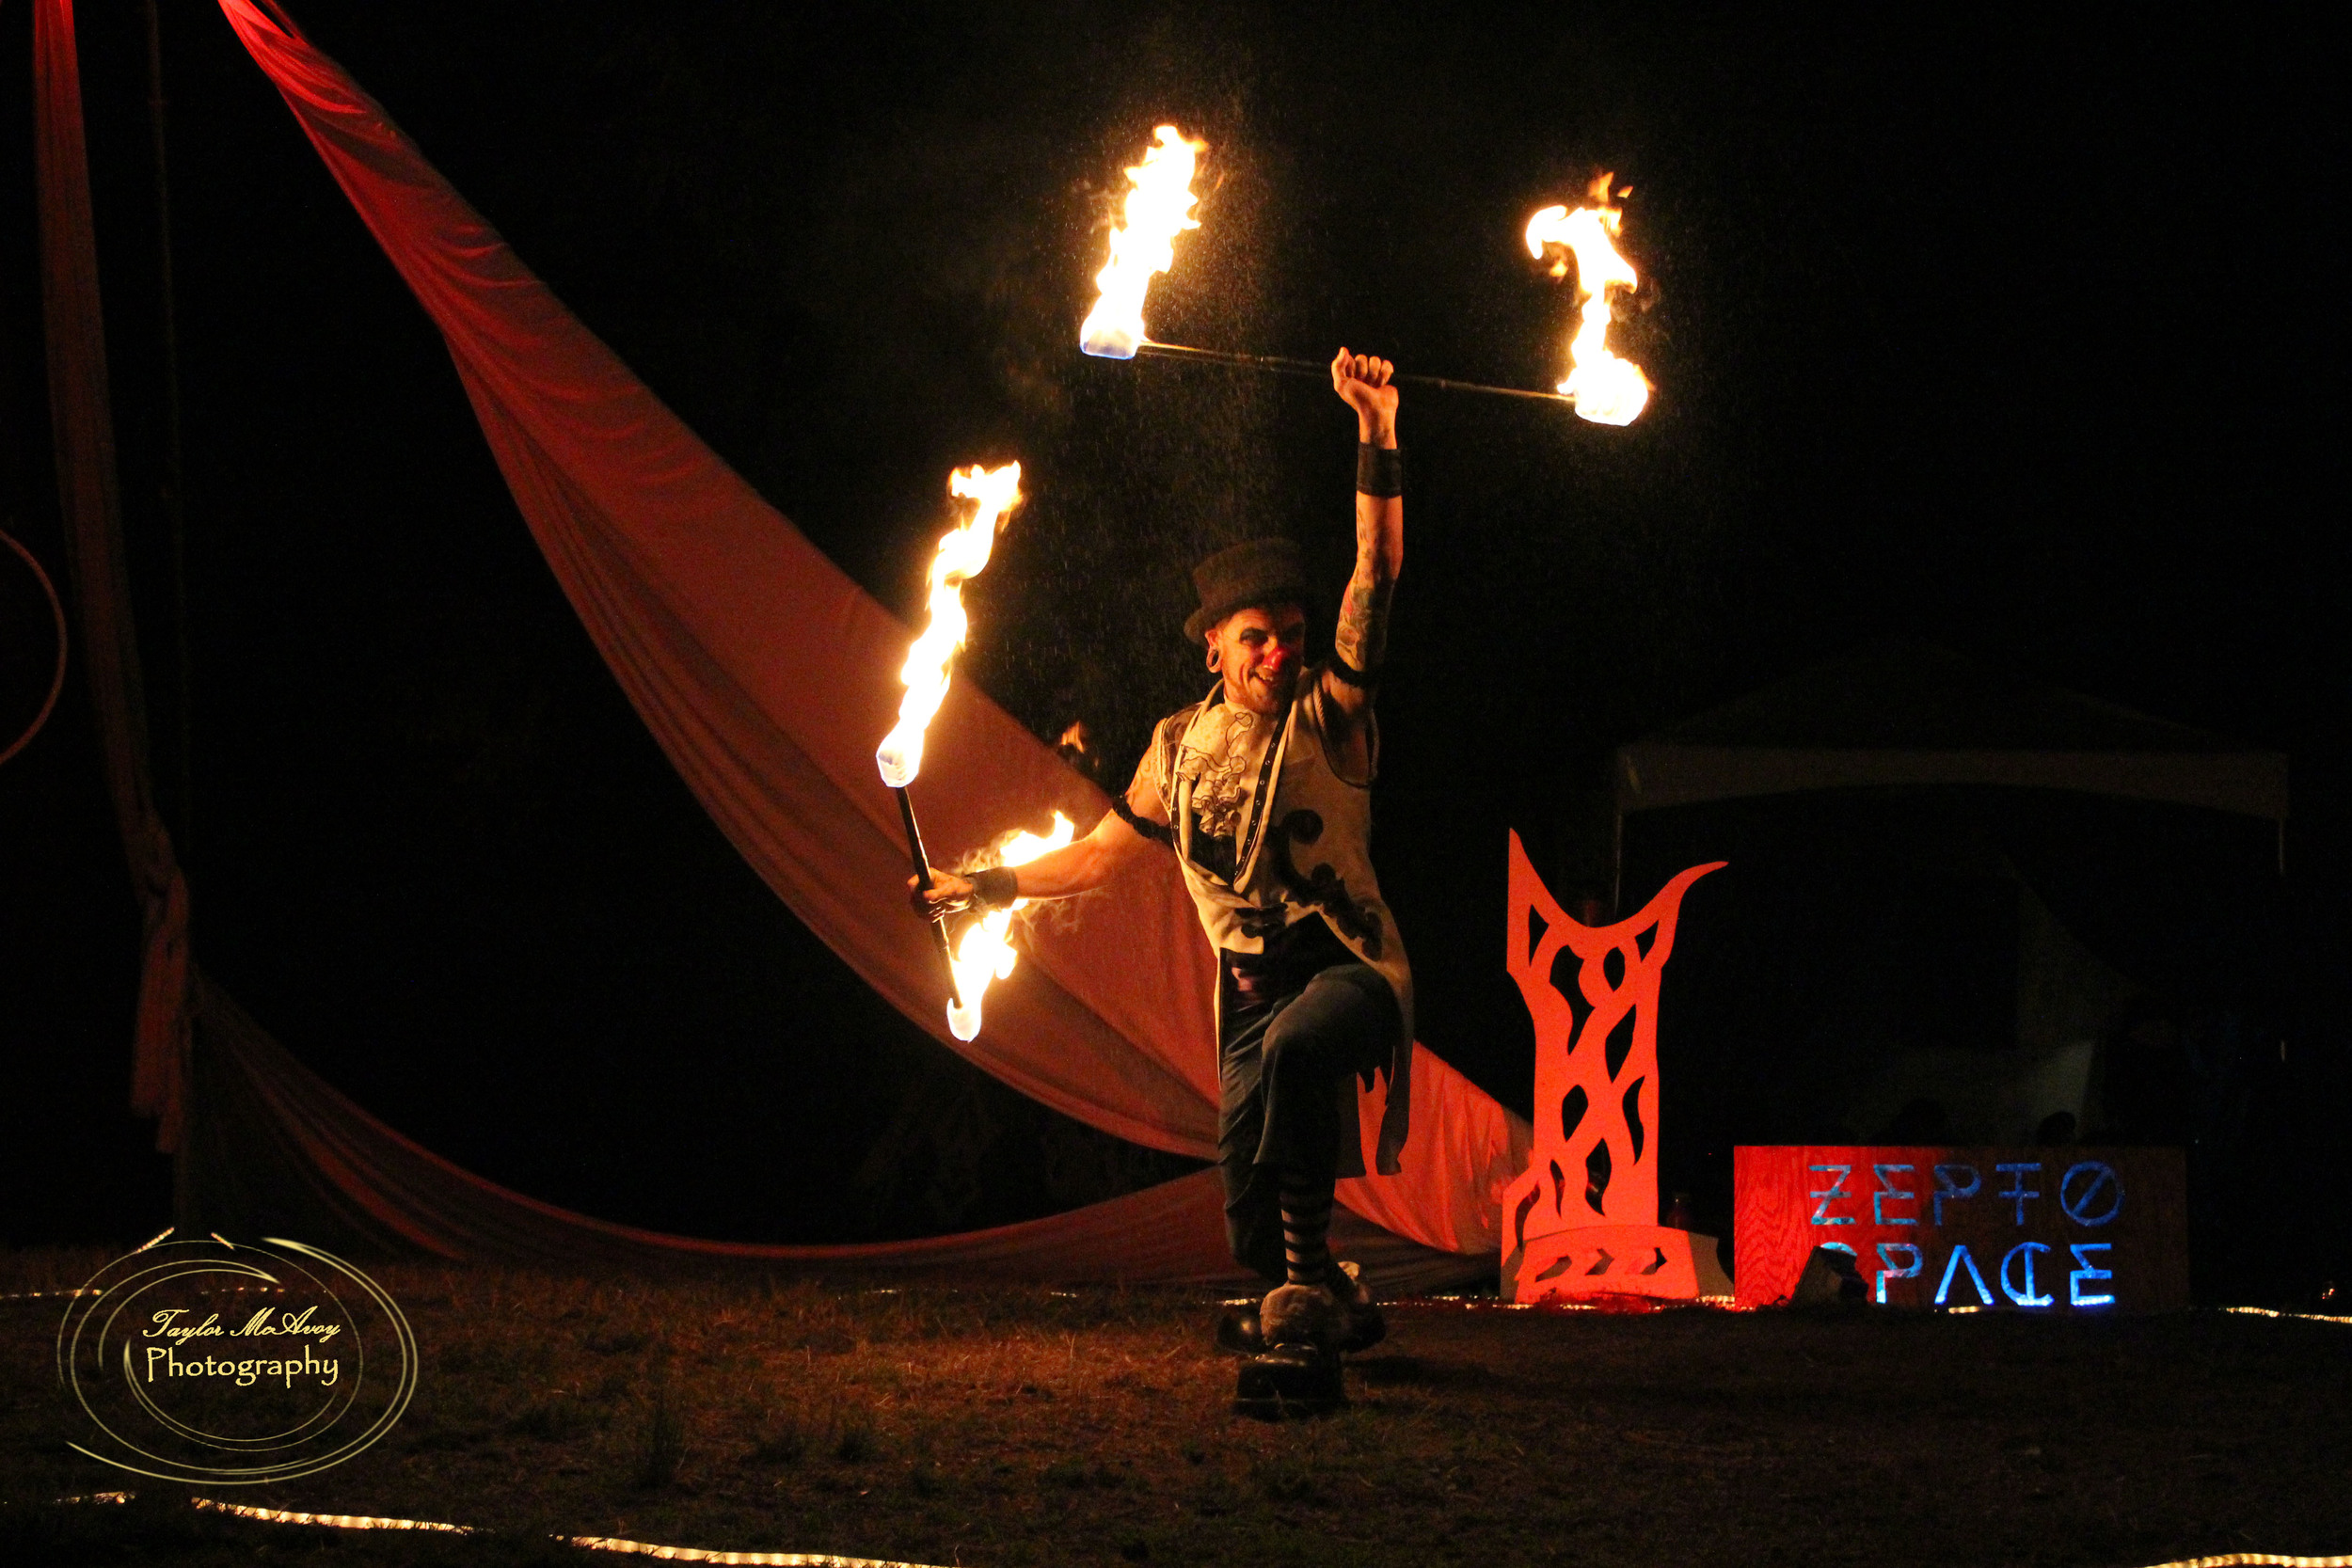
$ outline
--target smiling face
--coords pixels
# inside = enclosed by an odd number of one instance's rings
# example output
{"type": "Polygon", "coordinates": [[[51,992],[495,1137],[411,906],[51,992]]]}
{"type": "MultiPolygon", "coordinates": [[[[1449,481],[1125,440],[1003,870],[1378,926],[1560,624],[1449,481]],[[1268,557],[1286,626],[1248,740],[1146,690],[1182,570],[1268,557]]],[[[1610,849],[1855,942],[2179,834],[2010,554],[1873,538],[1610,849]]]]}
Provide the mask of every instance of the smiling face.
{"type": "Polygon", "coordinates": [[[1206,635],[1208,668],[1222,674],[1226,701],[1249,711],[1271,715],[1279,712],[1291,700],[1304,659],[1306,619],[1303,610],[1294,603],[1240,609],[1228,616],[1206,635]]]}

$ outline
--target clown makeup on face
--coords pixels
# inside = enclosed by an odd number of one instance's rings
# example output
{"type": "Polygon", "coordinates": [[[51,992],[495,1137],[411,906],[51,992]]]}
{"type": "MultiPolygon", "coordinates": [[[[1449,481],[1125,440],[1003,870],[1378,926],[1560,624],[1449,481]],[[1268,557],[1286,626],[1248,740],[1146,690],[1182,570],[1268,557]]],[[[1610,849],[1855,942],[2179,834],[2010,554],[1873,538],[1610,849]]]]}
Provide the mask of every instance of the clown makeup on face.
{"type": "Polygon", "coordinates": [[[1240,707],[1262,714],[1275,714],[1291,699],[1304,660],[1306,619],[1303,610],[1295,604],[1247,607],[1229,615],[1207,634],[1207,667],[1223,676],[1225,700],[1240,707]]]}

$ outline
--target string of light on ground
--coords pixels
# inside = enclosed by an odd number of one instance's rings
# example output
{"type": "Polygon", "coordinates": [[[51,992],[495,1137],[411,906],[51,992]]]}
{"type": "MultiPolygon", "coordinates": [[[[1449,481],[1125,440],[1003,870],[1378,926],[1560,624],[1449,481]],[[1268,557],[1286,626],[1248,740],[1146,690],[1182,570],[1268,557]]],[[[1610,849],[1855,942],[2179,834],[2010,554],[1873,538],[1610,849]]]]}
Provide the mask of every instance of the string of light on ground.
{"type": "MultiPolygon", "coordinates": [[[[752,1568],[934,1568],[928,1564],[835,1555],[763,1551],[735,1551],[666,1545],[613,1537],[554,1535],[548,1539],[583,1549],[676,1560],[748,1565],[752,1568]]],[[[323,1514],[227,1503],[199,1497],[188,1499],[194,1508],[263,1523],[358,1530],[402,1530],[469,1535],[485,1533],[480,1528],[436,1521],[343,1514],[323,1514]]],[[[2149,1568],[2352,1568],[2352,1555],[2304,1556],[2243,1552],[2166,1561],[2149,1568]]],[[[131,1502],[136,1494],[112,1492],[57,1499],[62,1504],[92,1503],[117,1505],[131,1502]]]]}
{"type": "MultiPolygon", "coordinates": [[[[836,1555],[764,1551],[736,1551],[666,1545],[614,1537],[557,1535],[548,1538],[580,1549],[675,1560],[750,1565],[754,1568],[932,1568],[926,1564],[836,1555]]],[[[340,1514],[320,1514],[227,1503],[193,1497],[190,1503],[198,1509],[262,1522],[347,1529],[424,1531],[466,1535],[485,1533],[479,1528],[435,1521],[340,1514]]],[[[92,1500],[127,1501],[131,1495],[122,1494],[92,1500]]]]}
{"type": "Polygon", "coordinates": [[[2262,1316],[2276,1319],[2339,1323],[2352,1323],[2352,1316],[2294,1311],[2251,1306],[2222,1307],[2223,1311],[2235,1314],[2262,1316]]]}

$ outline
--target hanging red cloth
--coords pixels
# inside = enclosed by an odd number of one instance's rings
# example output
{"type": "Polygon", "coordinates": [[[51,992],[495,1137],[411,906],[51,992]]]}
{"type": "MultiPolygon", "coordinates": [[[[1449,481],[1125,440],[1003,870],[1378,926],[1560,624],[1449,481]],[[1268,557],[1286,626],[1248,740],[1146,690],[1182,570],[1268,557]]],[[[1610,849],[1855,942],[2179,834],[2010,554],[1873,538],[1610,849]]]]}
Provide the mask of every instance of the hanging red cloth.
{"type": "MultiPolygon", "coordinates": [[[[790,1246],[688,1239],[593,1219],[509,1191],[460,1168],[386,1127],[290,1056],[216,988],[199,976],[194,1103],[186,1158],[209,1208],[230,1234],[289,1234],[335,1245],[536,1268],[649,1271],[749,1270],[764,1274],[944,1274],[959,1279],[1173,1284],[1232,1290],[1251,1284],[1226,1250],[1220,1181],[1213,1170],[1044,1219],[974,1232],[909,1241],[827,1246],[790,1246]]],[[[1431,1250],[1343,1212],[1334,1217],[1333,1243],[1386,1293],[1454,1286],[1490,1266],[1487,1259],[1431,1250]]]]}
{"type": "Polygon", "coordinates": [[[158,1149],[177,1151],[183,1132],[190,989],[188,888],[151,794],[143,688],[123,548],[117,468],[72,0],[36,0],[33,7],[37,186],[46,355],[59,502],[103,767],[141,911],[143,937],[139,997],[134,1035],[133,1110],[156,1118],[158,1149]]]}
{"type": "MultiPolygon", "coordinates": [[[[1200,1156],[1214,1151],[1211,962],[1172,865],[1152,862],[1073,927],[1031,931],[1028,963],[991,998],[990,1029],[969,1044],[947,1036],[928,933],[904,912],[895,812],[872,768],[871,745],[889,726],[907,633],[679,422],[541,283],[337,66],[248,0],[221,0],[228,18],[437,325],[523,515],[602,655],[695,795],[779,895],[893,1004],[1005,1082],[1082,1121],[1145,1145],[1200,1156]]],[[[149,796],[135,646],[116,516],[110,428],[68,0],[37,0],[44,264],[61,473],[109,776],[148,919],[135,1095],[177,1145],[189,1073],[185,888],[149,796]]],[[[746,1248],[627,1231],[505,1192],[399,1138],[299,1068],[199,975],[198,1082],[212,1123],[191,1164],[214,1194],[259,1193],[265,1168],[327,1223],[449,1256],[692,1256],[883,1265],[907,1248],[746,1248]]],[[[1400,1176],[1343,1183],[1342,1201],[1422,1246],[1473,1257],[1495,1250],[1501,1189],[1523,1161],[1528,1131],[1444,1064],[1422,1052],[1412,1076],[1414,1134],[1400,1176]]],[[[930,734],[925,807],[935,843],[951,853],[1018,821],[1041,827],[1051,809],[1091,823],[1107,802],[966,682],[953,692],[930,734]]],[[[1103,1242],[1146,1224],[1186,1239],[1153,1267],[1168,1277],[1205,1277],[1199,1239],[1214,1234],[1215,1183],[1196,1179],[1002,1235],[909,1244],[937,1263],[1018,1256],[1031,1275],[1082,1275],[1103,1242]]]]}

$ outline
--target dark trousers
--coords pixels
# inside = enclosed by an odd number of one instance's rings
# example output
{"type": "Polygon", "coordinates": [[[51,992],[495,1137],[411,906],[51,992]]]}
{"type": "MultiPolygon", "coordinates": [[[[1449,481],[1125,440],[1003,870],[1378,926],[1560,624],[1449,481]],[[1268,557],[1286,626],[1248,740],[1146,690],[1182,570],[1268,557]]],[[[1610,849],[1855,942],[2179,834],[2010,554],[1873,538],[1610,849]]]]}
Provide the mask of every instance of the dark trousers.
{"type": "Polygon", "coordinates": [[[1338,950],[1345,960],[1318,969],[1300,987],[1251,1003],[1241,1002],[1230,970],[1224,977],[1219,1153],[1229,1243],[1235,1259],[1274,1283],[1286,1278],[1279,1196],[1284,1172],[1320,1182],[1336,1173],[1343,1131],[1355,1118],[1343,1116],[1343,1098],[1389,1064],[1402,1020],[1395,996],[1385,977],[1338,950]]]}

